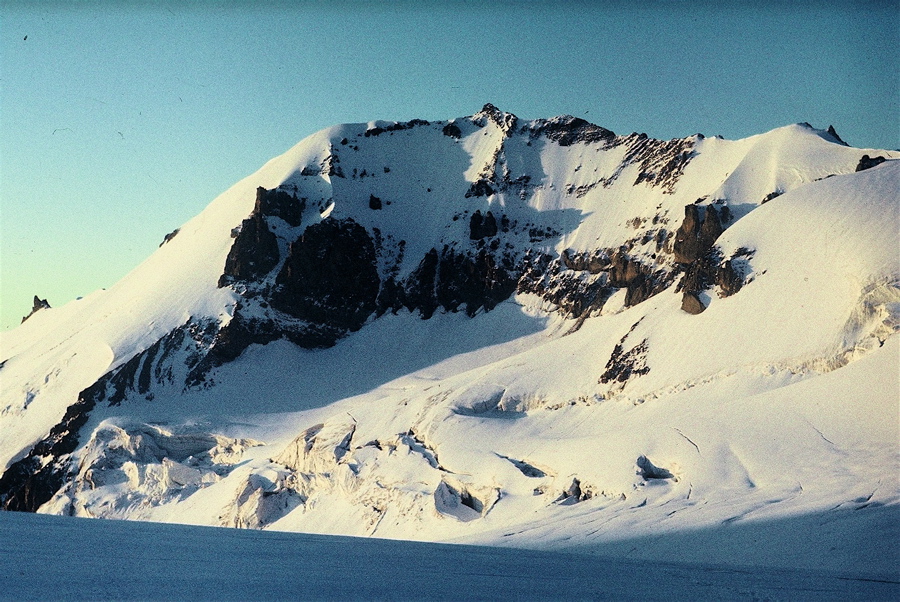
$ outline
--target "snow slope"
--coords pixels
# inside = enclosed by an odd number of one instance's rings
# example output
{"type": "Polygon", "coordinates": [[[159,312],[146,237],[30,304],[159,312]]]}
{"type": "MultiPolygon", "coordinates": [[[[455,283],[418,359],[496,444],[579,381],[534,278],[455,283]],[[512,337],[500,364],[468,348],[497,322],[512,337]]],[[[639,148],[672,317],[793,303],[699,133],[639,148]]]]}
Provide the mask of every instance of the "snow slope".
{"type": "Polygon", "coordinates": [[[830,134],[801,123],[735,142],[699,136],[669,142],[615,134],[569,116],[523,123],[489,105],[475,116],[447,121],[340,125],[311,137],[229,189],[116,286],[57,309],[41,310],[0,339],[0,458],[7,470],[0,481],[0,502],[44,513],[605,553],[620,541],[637,558],[658,560],[670,554],[693,562],[790,566],[896,579],[898,493],[900,268],[897,250],[900,153],[844,147],[830,134]],[[752,546],[732,543],[774,532],[771,564],[752,546]],[[359,279],[359,290],[375,282],[373,297],[348,305],[358,290],[333,281],[359,279]],[[713,544],[684,550],[675,544],[696,537],[713,544]],[[887,160],[857,173],[863,154],[887,160]],[[789,535],[799,527],[810,533],[803,542],[789,535]],[[687,313],[690,296],[703,313],[687,313]],[[322,231],[334,237],[315,248],[322,231]]]}

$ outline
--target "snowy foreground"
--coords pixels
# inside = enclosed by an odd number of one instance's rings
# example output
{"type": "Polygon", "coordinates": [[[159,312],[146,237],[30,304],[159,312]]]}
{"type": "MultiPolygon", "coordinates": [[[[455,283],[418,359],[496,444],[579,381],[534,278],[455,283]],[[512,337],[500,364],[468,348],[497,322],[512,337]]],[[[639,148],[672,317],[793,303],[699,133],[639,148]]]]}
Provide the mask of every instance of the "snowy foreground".
{"type": "Polygon", "coordinates": [[[117,564],[165,558],[172,590],[153,590],[153,596],[195,597],[176,582],[215,580],[198,591],[211,598],[233,587],[236,597],[291,596],[422,597],[680,597],[889,598],[897,595],[900,488],[900,258],[898,254],[900,152],[849,147],[834,132],[799,123],[738,141],[696,136],[668,141],[615,133],[569,116],[525,122],[488,104],[473,116],[438,122],[347,124],[313,135],[226,191],[118,284],[57,309],[40,307],[19,327],[0,336],[0,508],[43,514],[247,529],[258,533],[0,515],[5,541],[24,547],[3,570],[50,572],[52,576],[23,578],[1,592],[85,581],[104,588],[134,572],[117,564]],[[316,538],[287,532],[366,538],[316,538]]]}
{"type": "MultiPolygon", "coordinates": [[[[772,600],[892,600],[900,596],[900,582],[895,577],[862,577],[841,572],[749,566],[735,567],[713,562],[693,563],[483,547],[118,521],[102,521],[0,512],[0,600],[165,600],[400,599],[465,599],[772,600]]],[[[801,519],[794,526],[764,527],[736,535],[730,544],[776,544],[775,556],[785,552],[786,541],[779,541],[787,532],[808,527],[801,519]]],[[[721,533],[672,538],[669,547],[681,547],[690,557],[690,546],[725,543],[721,533]]],[[[604,550],[613,554],[635,544],[660,551],[655,543],[633,541],[604,550]]],[[[889,513],[879,512],[882,525],[890,521],[889,513]]],[[[858,536],[841,532],[839,517],[834,534],[858,536]]]]}

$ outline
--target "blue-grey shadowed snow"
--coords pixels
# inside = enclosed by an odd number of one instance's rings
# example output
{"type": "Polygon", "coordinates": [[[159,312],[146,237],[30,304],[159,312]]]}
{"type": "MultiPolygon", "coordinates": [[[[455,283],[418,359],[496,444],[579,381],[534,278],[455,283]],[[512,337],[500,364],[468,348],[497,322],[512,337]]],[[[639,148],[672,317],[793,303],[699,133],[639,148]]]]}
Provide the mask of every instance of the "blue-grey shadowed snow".
{"type": "Polygon", "coordinates": [[[169,600],[402,599],[614,599],[618,600],[775,599],[897,599],[900,583],[883,580],[861,580],[821,572],[641,561],[525,550],[211,528],[151,523],[108,521],[0,512],[0,598],[11,600],[169,600]]]}
{"type": "MultiPolygon", "coordinates": [[[[566,541],[566,550],[627,559],[637,562],[656,562],[674,559],[700,565],[723,564],[748,567],[777,567],[781,569],[798,571],[821,570],[844,578],[890,582],[900,586],[900,507],[874,504],[862,500],[847,503],[827,511],[766,520],[735,516],[724,519],[718,526],[673,531],[661,522],[654,534],[598,542],[595,538],[609,528],[600,520],[585,522],[583,533],[566,541]]],[[[504,533],[506,542],[512,546],[538,546],[545,534],[538,530],[504,533]]]]}
{"type": "MultiPolygon", "coordinates": [[[[343,399],[368,392],[395,379],[408,377],[403,381],[440,379],[466,366],[465,354],[520,339],[527,345],[527,336],[543,331],[547,318],[527,315],[516,303],[505,302],[473,321],[463,313],[438,313],[429,320],[423,320],[404,311],[398,316],[386,315],[340,341],[335,347],[321,350],[304,350],[286,341],[277,341],[264,346],[253,345],[236,361],[213,371],[209,376],[218,386],[199,392],[195,402],[186,407],[181,397],[181,386],[166,388],[145,409],[144,418],[148,420],[167,420],[180,415],[201,416],[207,413],[252,413],[292,412],[323,407],[343,399]],[[271,387],[272,382],[292,383],[287,387],[271,387]]],[[[398,389],[404,386],[404,382],[397,382],[398,389]]]]}

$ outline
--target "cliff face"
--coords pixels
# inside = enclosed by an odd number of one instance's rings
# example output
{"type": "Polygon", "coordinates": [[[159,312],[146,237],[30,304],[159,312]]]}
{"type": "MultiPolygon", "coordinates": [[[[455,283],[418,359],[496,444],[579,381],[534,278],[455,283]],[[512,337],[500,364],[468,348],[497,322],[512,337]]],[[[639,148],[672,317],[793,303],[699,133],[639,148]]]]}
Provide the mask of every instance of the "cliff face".
{"type": "Polygon", "coordinates": [[[407,310],[428,319],[437,311],[463,311],[469,316],[488,311],[517,292],[536,294],[565,317],[582,318],[601,311],[605,301],[624,288],[626,306],[636,305],[668,287],[684,267],[709,251],[722,228],[712,207],[701,227],[695,205],[689,205],[680,232],[690,232],[688,241],[671,243],[672,231],[664,227],[646,228],[645,220],[656,226],[668,223],[667,210],[648,218],[635,217],[628,225],[641,232],[615,246],[554,250],[566,232],[579,229],[572,209],[549,213],[534,209],[539,196],[584,199],[594,188],[639,187],[670,196],[702,137],[665,142],[634,134],[622,137],[578,118],[562,117],[525,123],[489,104],[471,118],[433,124],[423,121],[368,126],[363,131],[328,144],[320,161],[303,166],[292,178],[271,190],[259,187],[253,212],[236,229],[218,286],[233,288],[242,298],[232,318],[227,356],[236,358],[242,346],[284,338],[307,348],[328,347],[383,313],[407,310]],[[573,153],[553,162],[574,180],[557,194],[542,163],[549,147],[573,153]],[[452,178],[442,172],[441,161],[453,162],[461,144],[471,156],[467,171],[452,178]],[[406,148],[416,140],[424,147],[444,147],[424,161],[406,148]],[[593,258],[590,282],[585,282],[573,257],[593,258]],[[583,155],[586,149],[603,154],[602,162],[583,155]],[[415,222],[419,213],[428,213],[421,230],[415,222]],[[650,243],[654,252],[632,248],[650,243]],[[634,180],[617,182],[626,171],[634,180]],[[612,169],[602,176],[597,163],[612,169]],[[403,140],[384,140],[398,134],[403,140]]]}

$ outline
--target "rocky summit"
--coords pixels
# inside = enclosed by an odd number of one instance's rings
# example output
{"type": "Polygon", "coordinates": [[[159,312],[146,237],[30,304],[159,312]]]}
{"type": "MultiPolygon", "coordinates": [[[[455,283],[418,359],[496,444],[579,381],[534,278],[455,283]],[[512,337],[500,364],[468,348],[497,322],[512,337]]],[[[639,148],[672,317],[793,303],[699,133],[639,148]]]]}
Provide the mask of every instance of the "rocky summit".
{"type": "MultiPolygon", "coordinates": [[[[900,152],[849,147],[835,132],[797,123],[737,141],[699,135],[660,141],[639,132],[622,135],[572,116],[526,121],[489,104],[473,115],[449,120],[345,124],[316,133],[226,191],[115,286],[54,309],[38,298],[26,322],[0,338],[0,506],[7,510],[298,531],[582,550],[617,539],[846,510],[851,529],[878,531],[872,508],[900,509],[896,473],[900,274],[896,250],[900,152]]],[[[831,531],[835,547],[853,544],[831,531]]]]}

